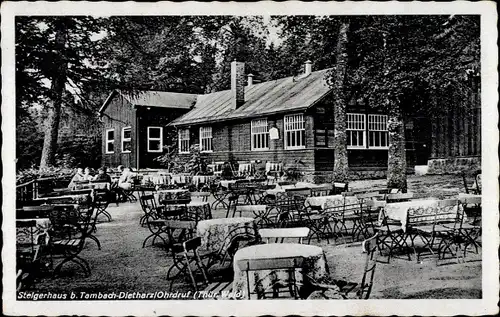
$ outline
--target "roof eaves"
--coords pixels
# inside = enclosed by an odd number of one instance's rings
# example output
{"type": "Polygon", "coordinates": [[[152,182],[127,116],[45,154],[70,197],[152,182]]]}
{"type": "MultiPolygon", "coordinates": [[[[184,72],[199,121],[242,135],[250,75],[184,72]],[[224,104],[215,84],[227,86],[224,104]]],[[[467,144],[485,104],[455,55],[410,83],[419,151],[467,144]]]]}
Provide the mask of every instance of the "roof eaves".
{"type": "MultiPolygon", "coordinates": [[[[257,117],[273,115],[277,114],[290,112],[301,111],[305,110],[309,108],[309,106],[297,107],[292,110],[288,109],[284,109],[275,111],[271,111],[263,113],[245,114],[241,114],[236,116],[226,117],[219,117],[203,120],[193,120],[182,122],[171,122],[166,126],[180,126],[195,125],[211,123],[215,123],[227,121],[237,120],[245,118],[257,118],[257,117]]],[[[181,121],[182,117],[175,121],[181,121]]]]}

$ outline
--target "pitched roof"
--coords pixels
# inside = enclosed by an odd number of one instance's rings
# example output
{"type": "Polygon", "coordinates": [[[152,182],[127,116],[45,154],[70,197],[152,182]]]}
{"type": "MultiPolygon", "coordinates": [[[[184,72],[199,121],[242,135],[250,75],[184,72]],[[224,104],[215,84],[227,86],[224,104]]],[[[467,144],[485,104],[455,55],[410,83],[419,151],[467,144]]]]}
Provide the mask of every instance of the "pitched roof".
{"type": "Polygon", "coordinates": [[[156,91],[139,91],[136,93],[126,93],[115,89],[108,97],[99,110],[99,114],[104,111],[115,94],[118,93],[128,100],[132,105],[137,106],[158,107],[180,109],[190,109],[196,103],[197,95],[193,94],[156,91]]]}
{"type": "Polygon", "coordinates": [[[245,88],[245,103],[237,109],[232,109],[232,98],[231,91],[227,90],[204,95],[199,95],[193,109],[184,115],[174,120],[168,125],[183,125],[204,123],[259,116],[294,111],[304,110],[312,106],[326,95],[331,89],[326,82],[325,77],[329,69],[313,72],[309,76],[302,78],[289,77],[257,84],[245,88]]]}

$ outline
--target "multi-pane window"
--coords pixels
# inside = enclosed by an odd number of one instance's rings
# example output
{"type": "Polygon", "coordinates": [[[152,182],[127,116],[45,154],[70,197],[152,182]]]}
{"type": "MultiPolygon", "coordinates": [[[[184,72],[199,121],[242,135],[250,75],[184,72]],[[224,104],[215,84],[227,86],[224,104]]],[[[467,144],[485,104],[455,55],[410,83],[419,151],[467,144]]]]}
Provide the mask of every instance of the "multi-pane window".
{"type": "Polygon", "coordinates": [[[387,115],[369,114],[368,117],[368,142],[369,148],[387,148],[389,143],[388,140],[388,135],[387,122],[388,118],[387,115]]]}
{"type": "Polygon", "coordinates": [[[190,130],[188,129],[182,129],[178,131],[179,139],[179,153],[189,153],[190,139],[190,130]]]}
{"type": "Polygon", "coordinates": [[[200,151],[205,152],[209,152],[213,150],[212,147],[212,127],[200,127],[200,151]]]}
{"type": "Polygon", "coordinates": [[[114,153],[114,138],[115,140],[114,133],[114,129],[107,129],[106,132],[106,147],[105,151],[107,155],[108,154],[114,153]]]}
{"type": "Polygon", "coordinates": [[[121,140],[121,149],[122,153],[130,153],[131,151],[131,127],[124,127],[123,129],[122,127],[121,140]]]}
{"type": "Polygon", "coordinates": [[[267,119],[259,119],[251,121],[251,150],[264,150],[269,149],[269,132],[267,119]]]}
{"type": "Polygon", "coordinates": [[[347,137],[347,148],[365,148],[366,129],[365,120],[365,114],[347,113],[347,123],[346,127],[347,137]]]}
{"type": "Polygon", "coordinates": [[[304,118],[303,114],[296,114],[294,115],[288,115],[284,117],[285,144],[285,149],[290,149],[305,148],[305,129],[304,118]]]}
{"type": "Polygon", "coordinates": [[[389,143],[388,138],[387,121],[388,119],[387,115],[371,114],[347,113],[347,147],[351,149],[386,149],[389,143]]]}
{"type": "Polygon", "coordinates": [[[147,151],[150,152],[162,152],[163,142],[163,128],[161,127],[148,127],[147,134],[147,151]]]}

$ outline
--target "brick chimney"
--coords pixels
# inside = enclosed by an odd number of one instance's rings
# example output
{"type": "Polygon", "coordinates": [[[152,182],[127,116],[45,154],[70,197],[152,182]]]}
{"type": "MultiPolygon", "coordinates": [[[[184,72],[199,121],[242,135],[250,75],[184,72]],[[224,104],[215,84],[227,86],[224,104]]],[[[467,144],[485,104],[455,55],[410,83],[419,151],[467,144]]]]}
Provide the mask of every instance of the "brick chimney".
{"type": "Polygon", "coordinates": [[[245,73],[245,64],[242,62],[237,62],[236,60],[231,63],[231,87],[232,103],[233,109],[239,108],[245,101],[244,91],[246,82],[245,73]]]}
{"type": "Polygon", "coordinates": [[[254,75],[252,74],[248,74],[247,86],[252,86],[253,84],[253,79],[254,75]]]}
{"type": "Polygon", "coordinates": [[[309,60],[308,59],[305,63],[305,66],[304,77],[310,75],[312,71],[312,62],[309,60]]]}

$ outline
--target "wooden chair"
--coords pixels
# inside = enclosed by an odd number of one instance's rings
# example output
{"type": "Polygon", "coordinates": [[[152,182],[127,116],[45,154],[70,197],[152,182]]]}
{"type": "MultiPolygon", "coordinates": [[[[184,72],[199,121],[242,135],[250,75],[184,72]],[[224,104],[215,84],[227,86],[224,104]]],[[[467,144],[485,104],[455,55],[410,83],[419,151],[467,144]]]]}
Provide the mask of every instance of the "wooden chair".
{"type": "Polygon", "coordinates": [[[278,193],[274,202],[270,204],[271,210],[275,210],[277,213],[270,217],[271,221],[275,227],[291,227],[304,226],[304,220],[301,213],[304,211],[304,207],[300,205],[302,203],[295,198],[291,196],[286,193],[278,193]]]}
{"type": "Polygon", "coordinates": [[[197,237],[185,241],[177,248],[172,249],[173,253],[172,252],[173,263],[167,272],[167,276],[166,279],[170,281],[169,291],[172,291],[173,282],[177,279],[184,277],[189,277],[192,286],[195,291],[198,291],[200,286],[196,279],[197,275],[201,275],[203,284],[208,284],[208,280],[204,266],[198,253],[198,249],[201,245],[201,237],[197,237]],[[193,263],[195,268],[193,271],[193,263]]]}
{"type": "MultiPolygon", "coordinates": [[[[394,254],[395,249],[409,250],[410,248],[406,240],[407,236],[405,231],[403,229],[400,222],[394,221],[388,218],[385,213],[382,208],[379,224],[376,226],[375,230],[377,234],[376,237],[377,245],[380,253],[382,249],[389,248],[387,263],[389,263],[391,258],[394,254]]],[[[406,253],[409,261],[411,259],[410,254],[406,253]]]]}
{"type": "Polygon", "coordinates": [[[298,239],[298,243],[302,243],[303,239],[308,237],[310,229],[306,227],[294,227],[296,228],[291,228],[259,229],[259,234],[261,238],[266,240],[266,243],[270,243],[270,239],[274,238],[276,244],[281,239],[280,243],[283,243],[285,238],[290,239],[298,239]]]}
{"type": "Polygon", "coordinates": [[[237,213],[239,213],[239,216],[242,217],[243,213],[252,213],[251,217],[254,217],[254,222],[257,226],[262,227],[267,227],[272,225],[272,221],[269,216],[271,209],[266,205],[237,205],[234,211],[233,216],[237,213]]]}
{"type": "Polygon", "coordinates": [[[226,281],[232,280],[234,271],[233,270],[233,257],[238,250],[244,247],[261,243],[260,236],[253,234],[256,232],[256,228],[250,231],[246,230],[242,230],[242,227],[235,227],[226,236],[223,243],[218,251],[203,254],[202,257],[208,260],[206,265],[208,274],[210,280],[219,279],[226,281]]]}
{"type": "Polygon", "coordinates": [[[82,219],[80,214],[77,208],[54,208],[50,215],[50,219],[52,224],[52,228],[50,232],[50,241],[48,247],[51,258],[51,260],[59,258],[63,260],[54,268],[53,276],[59,273],[64,264],[70,262],[74,262],[82,268],[86,276],[90,275],[91,271],[89,263],[84,259],[79,256],[85,245],[85,240],[88,236],[90,221],[92,214],[89,212],[85,214],[85,219],[82,219]]]}
{"type": "Polygon", "coordinates": [[[153,195],[142,195],[139,199],[144,214],[141,218],[140,223],[142,224],[146,224],[151,234],[147,236],[143,242],[142,247],[144,248],[148,240],[152,238],[152,244],[153,246],[157,238],[160,238],[167,245],[166,237],[167,233],[165,229],[165,223],[166,219],[164,218],[165,214],[164,206],[157,206],[155,199],[153,195]]]}
{"type": "Polygon", "coordinates": [[[364,300],[369,299],[374,283],[374,278],[377,262],[377,243],[375,242],[377,235],[374,236],[362,242],[362,253],[365,253],[365,258],[362,277],[360,283],[341,280],[321,281],[317,281],[311,275],[306,275],[307,282],[311,285],[314,290],[320,290],[323,294],[328,290],[337,290],[339,287],[341,295],[344,299],[362,299],[364,300]]]}
{"type": "Polygon", "coordinates": [[[109,190],[105,189],[95,189],[94,191],[94,195],[93,204],[95,211],[96,215],[95,217],[97,218],[102,215],[110,222],[112,221],[112,217],[110,213],[106,210],[109,205],[110,201],[110,194],[109,190]]]}
{"type": "Polygon", "coordinates": [[[438,206],[429,212],[429,208],[423,209],[408,209],[407,234],[411,240],[411,244],[418,262],[423,252],[427,252],[431,255],[435,254],[434,252],[436,240],[447,236],[450,230],[447,225],[455,223],[457,220],[458,200],[454,199],[438,200],[438,206]],[[419,248],[425,250],[418,253],[415,244],[415,239],[418,237],[424,244],[419,248]]]}
{"type": "Polygon", "coordinates": [[[464,171],[461,174],[463,179],[464,189],[467,194],[481,194],[481,176],[479,176],[479,181],[477,176],[482,174],[478,171],[477,171],[473,173],[472,174],[464,171]],[[469,179],[472,178],[472,180],[469,179]]]}
{"type": "Polygon", "coordinates": [[[247,299],[264,299],[268,298],[267,295],[272,294],[272,299],[288,298],[299,299],[300,290],[297,282],[296,271],[302,269],[304,258],[302,257],[291,257],[287,258],[281,258],[257,259],[241,260],[236,263],[241,271],[245,272],[247,281],[247,299]],[[254,277],[253,271],[254,272],[264,270],[286,270],[288,276],[287,281],[287,285],[282,285],[281,281],[275,282],[272,286],[272,290],[256,290],[256,288],[250,286],[250,277],[254,277]]]}
{"type": "Polygon", "coordinates": [[[194,221],[178,220],[164,220],[163,225],[163,231],[167,234],[168,241],[165,245],[166,249],[170,250],[174,253],[178,252],[181,248],[183,242],[192,238],[195,236],[196,224],[194,221]]]}
{"type": "Polygon", "coordinates": [[[310,206],[309,204],[305,203],[304,210],[301,215],[305,219],[304,224],[310,231],[308,242],[309,243],[314,236],[316,236],[318,243],[322,238],[326,239],[329,245],[329,238],[335,236],[333,229],[330,223],[330,214],[328,210],[319,210],[315,207],[310,206]]]}
{"type": "MultiPolygon", "coordinates": [[[[378,218],[380,213],[380,208],[384,208],[377,205],[376,207],[376,201],[368,198],[368,196],[363,196],[365,197],[361,196],[357,196],[360,203],[360,208],[361,212],[360,219],[360,229],[359,236],[363,235],[363,239],[367,239],[372,236],[376,233],[376,223],[378,222],[378,218]]],[[[358,241],[359,237],[358,235],[357,239],[358,241]]]]}
{"type": "Polygon", "coordinates": [[[457,215],[457,220],[451,225],[444,225],[448,230],[447,234],[442,237],[438,250],[438,259],[445,259],[448,250],[452,256],[456,256],[459,262],[459,252],[461,252],[463,247],[463,258],[466,257],[467,250],[470,245],[475,246],[475,252],[477,253],[480,246],[479,238],[481,231],[481,224],[473,215],[472,209],[474,212],[481,212],[481,197],[472,197],[461,200],[457,215]],[[474,219],[470,222],[464,220],[469,213],[474,219]],[[452,247],[455,247],[455,254],[453,254],[452,247]]]}
{"type": "Polygon", "coordinates": [[[17,283],[17,290],[20,290],[33,282],[34,275],[38,274],[41,255],[41,246],[35,234],[36,220],[22,221],[17,220],[16,223],[16,268],[18,275],[16,279],[17,283]]]}

